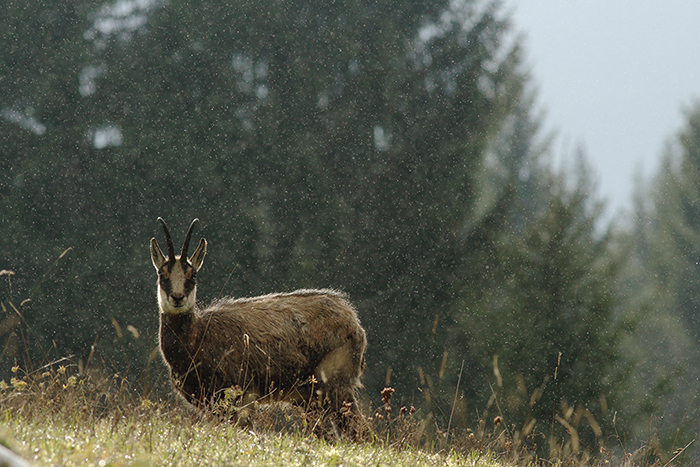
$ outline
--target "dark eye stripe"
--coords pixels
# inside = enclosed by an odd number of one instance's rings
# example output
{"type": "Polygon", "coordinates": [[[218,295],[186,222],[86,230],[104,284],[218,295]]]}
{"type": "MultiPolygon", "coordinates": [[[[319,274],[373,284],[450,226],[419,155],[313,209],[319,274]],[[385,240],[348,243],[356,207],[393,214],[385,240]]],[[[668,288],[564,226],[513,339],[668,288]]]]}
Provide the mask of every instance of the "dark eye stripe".
{"type": "Polygon", "coordinates": [[[172,284],[171,280],[162,276],[160,276],[159,283],[160,287],[168,294],[172,291],[172,284]]]}

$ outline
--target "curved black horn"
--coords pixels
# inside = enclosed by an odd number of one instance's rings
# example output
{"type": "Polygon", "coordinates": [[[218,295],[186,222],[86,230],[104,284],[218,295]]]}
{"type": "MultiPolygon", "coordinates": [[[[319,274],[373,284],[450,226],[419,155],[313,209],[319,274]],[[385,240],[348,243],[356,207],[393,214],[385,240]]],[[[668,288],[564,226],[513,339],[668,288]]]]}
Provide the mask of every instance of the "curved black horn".
{"type": "Polygon", "coordinates": [[[174,250],[174,245],[170,234],[166,224],[164,220],[160,217],[158,217],[158,221],[163,227],[166,238],[167,245],[168,249],[168,260],[171,261],[175,258],[174,250]]]}
{"type": "Polygon", "coordinates": [[[199,219],[195,218],[192,222],[190,226],[183,244],[181,253],[180,260],[184,262],[187,261],[188,250],[191,237],[195,226],[199,223],[199,219]]]}

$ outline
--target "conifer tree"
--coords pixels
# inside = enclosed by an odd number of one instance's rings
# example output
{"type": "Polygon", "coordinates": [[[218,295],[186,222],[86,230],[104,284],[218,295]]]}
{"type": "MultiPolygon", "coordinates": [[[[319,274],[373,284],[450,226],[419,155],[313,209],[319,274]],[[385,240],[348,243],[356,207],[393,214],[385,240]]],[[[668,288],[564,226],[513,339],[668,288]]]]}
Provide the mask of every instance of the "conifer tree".
{"type": "Polygon", "coordinates": [[[696,103],[686,112],[686,124],[668,144],[658,172],[647,186],[639,185],[631,241],[634,245],[633,260],[623,276],[625,308],[638,313],[639,325],[634,340],[625,345],[625,350],[636,363],[635,375],[640,384],[630,390],[629,401],[636,409],[637,417],[633,418],[636,431],[644,433],[649,417],[664,413],[665,424],[660,430],[659,436],[665,449],[672,450],[696,437],[697,431],[691,420],[696,419],[698,409],[694,403],[700,361],[697,350],[700,343],[700,329],[697,311],[700,280],[700,229],[698,222],[700,203],[700,104],[696,103]]]}
{"type": "Polygon", "coordinates": [[[465,398],[471,394],[463,410],[498,413],[519,430],[538,427],[535,431],[555,426],[558,442],[567,436],[563,423],[581,423],[580,436],[593,446],[604,430],[612,432],[612,408],[618,408],[628,380],[628,368],[620,349],[625,337],[631,332],[634,323],[619,314],[617,284],[623,257],[610,229],[600,225],[601,204],[595,200],[591,176],[581,157],[575,171],[573,187],[568,175],[553,172],[543,160],[548,148],[537,143],[540,139],[537,118],[524,106],[514,113],[512,128],[501,143],[501,160],[518,160],[517,170],[509,170],[510,177],[503,179],[502,191],[512,199],[497,220],[500,226],[484,237],[482,253],[471,266],[471,280],[464,283],[462,299],[452,310],[457,330],[465,335],[454,334],[455,343],[465,349],[468,379],[462,381],[465,398]],[[521,153],[516,159],[505,157],[514,152],[521,153]]]}
{"type": "Polygon", "coordinates": [[[679,313],[696,342],[700,345],[700,322],[697,311],[700,306],[700,297],[697,292],[700,287],[700,106],[697,105],[688,113],[686,126],[680,133],[664,159],[661,172],[656,182],[654,197],[655,228],[653,246],[649,253],[663,287],[674,297],[673,307],[679,313]]]}

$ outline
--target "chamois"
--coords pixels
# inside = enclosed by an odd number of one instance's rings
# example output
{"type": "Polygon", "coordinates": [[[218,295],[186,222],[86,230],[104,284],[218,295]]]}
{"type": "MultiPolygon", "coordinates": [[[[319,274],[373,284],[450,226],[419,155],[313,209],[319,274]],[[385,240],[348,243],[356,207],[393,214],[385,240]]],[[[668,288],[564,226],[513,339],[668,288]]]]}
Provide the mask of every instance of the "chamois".
{"type": "Polygon", "coordinates": [[[186,235],[180,255],[175,255],[173,242],[163,218],[157,218],[164,230],[168,251],[166,259],[154,237],[150,242],[151,259],[158,273],[158,300],[160,312],[160,352],[169,370],[173,386],[188,402],[199,409],[212,408],[227,395],[234,394],[238,406],[258,402],[286,401],[299,405],[310,402],[320,403],[330,415],[357,411],[356,392],[364,366],[366,337],[356,312],[343,293],[331,290],[299,290],[289,293],[278,293],[249,298],[225,298],[216,300],[203,310],[198,307],[196,301],[196,276],[207,252],[207,242],[203,237],[189,260],[188,249],[193,230],[199,221],[194,218],[186,235]]]}

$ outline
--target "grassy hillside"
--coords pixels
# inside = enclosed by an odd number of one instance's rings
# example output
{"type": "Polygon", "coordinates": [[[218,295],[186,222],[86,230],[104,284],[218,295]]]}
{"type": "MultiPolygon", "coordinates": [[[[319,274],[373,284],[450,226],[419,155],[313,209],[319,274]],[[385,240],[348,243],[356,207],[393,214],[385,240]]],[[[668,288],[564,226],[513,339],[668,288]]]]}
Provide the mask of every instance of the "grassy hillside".
{"type": "Polygon", "coordinates": [[[290,434],[282,435],[272,432],[244,431],[229,424],[198,421],[175,411],[148,408],[136,411],[126,416],[120,416],[115,413],[102,419],[90,420],[80,415],[61,417],[35,417],[28,420],[20,416],[7,416],[3,423],[7,437],[11,436],[11,445],[26,458],[35,460],[37,465],[103,465],[166,465],[189,466],[215,465],[248,466],[280,466],[331,465],[360,466],[379,465],[443,466],[460,465],[497,466],[497,462],[476,453],[467,457],[454,453],[445,455],[412,449],[393,449],[381,443],[363,444],[346,443],[330,444],[307,436],[290,434]]]}
{"type": "Polygon", "coordinates": [[[378,424],[375,437],[362,443],[340,441],[330,442],[313,437],[293,415],[283,419],[281,431],[270,426],[276,423],[269,414],[253,420],[243,429],[230,421],[198,414],[188,409],[176,401],[164,402],[141,398],[129,389],[127,381],[116,376],[81,376],[60,365],[31,375],[20,375],[21,370],[14,368],[16,376],[10,382],[0,381],[0,441],[36,465],[66,466],[81,465],[115,466],[128,465],[161,465],[194,466],[208,465],[255,466],[333,465],[356,466],[380,465],[441,466],[464,465],[490,467],[500,465],[494,454],[477,450],[467,452],[412,446],[410,442],[425,424],[405,413],[405,418],[389,427],[384,417],[382,429],[378,424]]]}
{"type": "MultiPolygon", "coordinates": [[[[439,429],[430,417],[386,405],[372,411],[367,423],[371,433],[364,442],[328,441],[313,436],[307,421],[292,409],[262,410],[242,428],[228,419],[195,413],[170,396],[162,400],[141,397],[121,376],[83,372],[82,376],[75,365],[60,362],[29,374],[23,374],[20,368],[12,368],[15,375],[9,382],[0,380],[0,442],[39,466],[95,465],[100,466],[145,465],[199,466],[203,465],[262,466],[326,465],[335,466],[467,466],[490,467],[544,465],[649,465],[653,462],[648,448],[633,453],[592,453],[583,449],[574,454],[558,448],[555,458],[540,459],[533,455],[533,445],[521,441],[505,427],[497,425],[489,429],[484,422],[474,431],[447,434],[439,429]]],[[[540,434],[533,437],[543,443],[547,438],[540,434]]],[[[681,465],[672,461],[668,465],[681,465]]]]}

